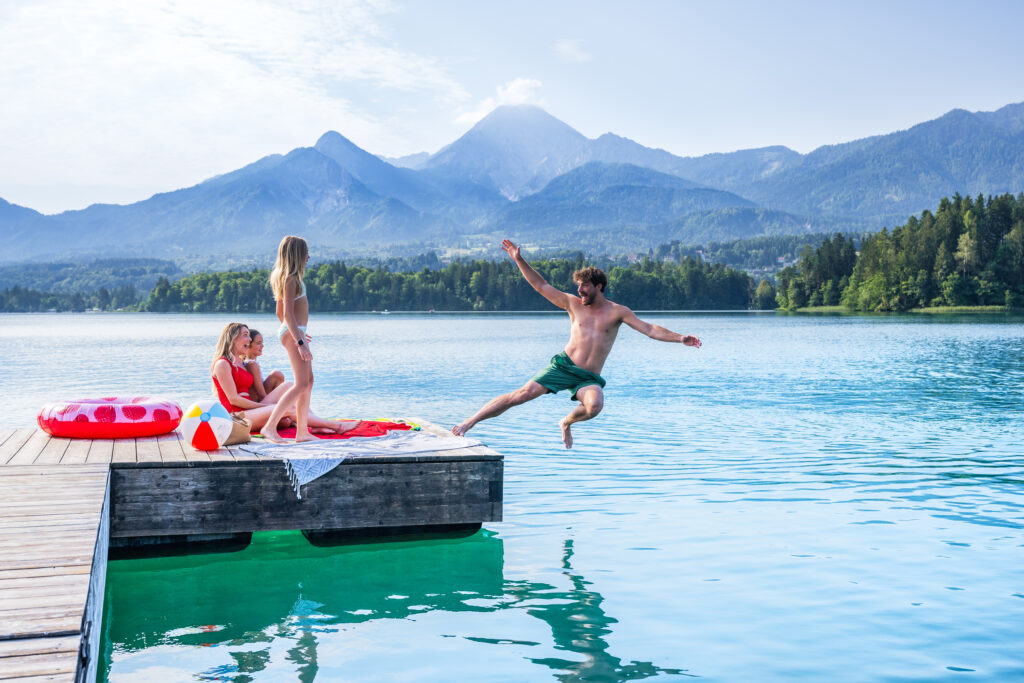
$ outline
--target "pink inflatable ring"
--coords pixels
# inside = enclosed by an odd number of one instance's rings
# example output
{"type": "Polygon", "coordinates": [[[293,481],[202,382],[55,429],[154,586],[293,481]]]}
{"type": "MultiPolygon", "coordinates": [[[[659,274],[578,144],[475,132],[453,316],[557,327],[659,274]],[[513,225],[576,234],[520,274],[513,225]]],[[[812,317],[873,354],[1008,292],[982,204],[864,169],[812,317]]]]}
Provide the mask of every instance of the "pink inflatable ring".
{"type": "Polygon", "coordinates": [[[41,409],[37,419],[40,428],[51,435],[58,437],[102,439],[131,438],[165,434],[176,429],[182,417],[182,410],[176,402],[154,397],[108,397],[104,398],[49,403],[41,409]]]}

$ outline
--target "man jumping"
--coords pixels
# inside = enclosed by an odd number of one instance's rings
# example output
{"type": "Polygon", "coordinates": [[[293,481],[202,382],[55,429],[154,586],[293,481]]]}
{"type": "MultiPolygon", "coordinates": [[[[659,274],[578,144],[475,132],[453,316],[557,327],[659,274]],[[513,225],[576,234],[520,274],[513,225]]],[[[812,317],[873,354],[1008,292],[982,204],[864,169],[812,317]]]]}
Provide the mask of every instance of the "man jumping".
{"type": "Polygon", "coordinates": [[[570,389],[572,400],[581,403],[560,421],[563,443],[567,449],[574,445],[570,425],[596,417],[603,408],[603,388],[607,382],[599,375],[613,345],[622,322],[655,340],[680,343],[697,348],[701,346],[700,339],[691,335],[681,335],[664,328],[641,320],[628,308],[608,300],[604,293],[607,283],[606,274],[598,268],[588,267],[575,272],[573,278],[577,285],[578,297],[561,291],[551,285],[525,261],[517,246],[507,239],[502,242],[502,249],[508,253],[530,285],[550,302],[568,312],[571,325],[570,339],[563,352],[553,357],[549,365],[519,389],[492,399],[471,417],[451,430],[457,436],[464,435],[479,422],[499,415],[511,407],[534,399],[544,394],[570,389]]]}

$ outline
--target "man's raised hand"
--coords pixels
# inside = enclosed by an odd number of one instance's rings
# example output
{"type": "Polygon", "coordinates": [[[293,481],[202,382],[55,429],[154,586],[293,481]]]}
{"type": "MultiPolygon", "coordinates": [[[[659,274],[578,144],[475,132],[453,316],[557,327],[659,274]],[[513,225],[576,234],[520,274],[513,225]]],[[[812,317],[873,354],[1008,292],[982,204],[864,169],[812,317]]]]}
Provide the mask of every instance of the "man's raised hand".
{"type": "Polygon", "coordinates": [[[508,253],[509,256],[514,260],[518,258],[520,254],[520,247],[516,246],[511,240],[505,239],[502,243],[501,248],[508,253]]]}
{"type": "Polygon", "coordinates": [[[701,341],[696,337],[692,335],[680,335],[680,342],[687,346],[691,346],[699,349],[702,345],[701,341]]]}

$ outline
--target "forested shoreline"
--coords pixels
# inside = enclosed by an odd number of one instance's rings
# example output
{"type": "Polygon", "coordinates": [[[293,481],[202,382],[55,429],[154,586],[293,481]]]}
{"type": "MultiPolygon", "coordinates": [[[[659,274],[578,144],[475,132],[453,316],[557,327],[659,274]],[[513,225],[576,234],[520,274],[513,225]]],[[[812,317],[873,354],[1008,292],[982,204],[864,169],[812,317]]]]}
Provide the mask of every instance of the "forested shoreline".
{"type": "MultiPolygon", "coordinates": [[[[543,309],[547,306],[510,261],[478,261],[453,263],[438,269],[424,268],[417,272],[392,272],[383,267],[349,266],[340,261],[313,265],[306,273],[307,290],[312,311],[343,312],[382,310],[411,311],[522,311],[543,309]]],[[[107,310],[126,309],[155,312],[273,312],[274,304],[268,284],[269,270],[256,268],[248,271],[229,271],[188,275],[176,281],[161,276],[148,296],[137,301],[133,287],[113,293],[83,294],[43,293],[17,287],[0,291],[0,308],[6,312],[107,310]]],[[[707,264],[688,257],[675,264],[646,258],[629,265],[609,268],[609,297],[632,308],[652,310],[742,310],[750,307],[755,284],[747,273],[718,264],[707,264]]],[[[589,263],[580,254],[572,259],[541,259],[532,264],[549,282],[566,291],[575,291],[571,273],[589,263]]]]}
{"type": "MultiPolygon", "coordinates": [[[[320,264],[307,270],[306,283],[311,310],[333,312],[382,310],[425,311],[523,311],[547,308],[546,302],[534,291],[510,261],[477,261],[451,264],[439,270],[424,269],[411,273],[346,265],[340,262],[320,264]]],[[[609,271],[609,296],[618,302],[639,309],[743,310],[749,307],[753,281],[746,273],[717,264],[705,264],[688,258],[677,264],[645,260],[627,267],[616,266],[609,271]]],[[[172,283],[161,279],[140,309],[155,312],[272,312],[275,306],[267,284],[268,272],[261,269],[243,273],[195,274],[172,283]]],[[[574,259],[544,259],[532,264],[547,280],[560,289],[573,292],[572,272],[586,264],[581,255],[574,259]]]]}
{"type": "MultiPolygon", "coordinates": [[[[571,274],[584,265],[596,264],[608,270],[608,298],[638,310],[688,310],[798,309],[838,305],[850,311],[880,312],[949,307],[1024,307],[1024,194],[991,196],[943,198],[936,211],[910,217],[904,225],[863,236],[820,235],[763,237],[696,248],[673,242],[650,251],[646,256],[584,258],[583,254],[537,259],[532,264],[553,285],[568,292],[575,289],[571,274]],[[796,261],[773,276],[766,263],[796,261]],[[758,266],[759,282],[733,265],[758,266]],[[803,239],[805,245],[797,257],[792,254],[803,239]]],[[[547,307],[511,262],[480,260],[441,264],[434,252],[393,264],[334,261],[311,266],[305,278],[312,310],[324,312],[395,311],[530,311],[547,307]],[[402,265],[423,266],[417,272],[401,269],[402,265]]],[[[172,281],[173,263],[153,260],[131,264],[137,277],[158,277],[148,293],[130,284],[88,292],[43,292],[17,285],[0,290],[0,310],[6,312],[122,310],[161,312],[273,312],[267,268],[190,274],[172,281]]],[[[84,282],[94,275],[88,270],[63,280],[67,283],[84,282]]],[[[113,261],[96,262],[109,281],[113,261]]]]}
{"type": "Polygon", "coordinates": [[[935,213],[927,210],[891,231],[886,229],[863,238],[859,252],[854,252],[852,242],[841,235],[824,241],[817,249],[805,248],[797,265],[779,272],[776,299],[779,308],[791,310],[807,307],[841,305],[852,311],[898,312],[922,308],[1000,306],[1008,308],[1024,308],[1024,194],[971,198],[958,195],[942,199],[935,213]]]}

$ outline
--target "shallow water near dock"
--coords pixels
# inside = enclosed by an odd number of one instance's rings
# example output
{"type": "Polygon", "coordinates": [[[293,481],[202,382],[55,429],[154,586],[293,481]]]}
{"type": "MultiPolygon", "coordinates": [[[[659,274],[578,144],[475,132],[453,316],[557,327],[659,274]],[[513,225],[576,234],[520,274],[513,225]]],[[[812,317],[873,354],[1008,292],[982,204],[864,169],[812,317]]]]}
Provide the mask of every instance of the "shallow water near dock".
{"type": "MultiPolygon", "coordinates": [[[[653,341],[624,328],[605,369],[607,405],[598,419],[577,426],[574,450],[563,450],[556,421],[572,407],[566,395],[546,396],[477,427],[472,434],[505,456],[504,519],[471,536],[315,548],[298,532],[256,533],[250,546],[238,552],[110,561],[107,578],[103,681],[168,681],[619,680],[696,677],[726,681],[1005,680],[1024,679],[1024,318],[1004,316],[856,317],[670,313],[642,317],[704,340],[700,350],[653,341]]],[[[314,411],[334,417],[420,417],[448,427],[493,396],[521,385],[562,348],[569,328],[565,315],[366,315],[313,315],[314,411]]],[[[0,316],[1,390],[13,400],[2,426],[29,427],[43,402],[86,396],[151,393],[187,404],[210,394],[208,368],[219,331],[232,315],[85,314],[0,316]]],[[[264,369],[287,367],[282,349],[268,338],[264,369]]],[[[272,316],[248,316],[242,320],[269,333],[276,327],[272,316]]]]}

